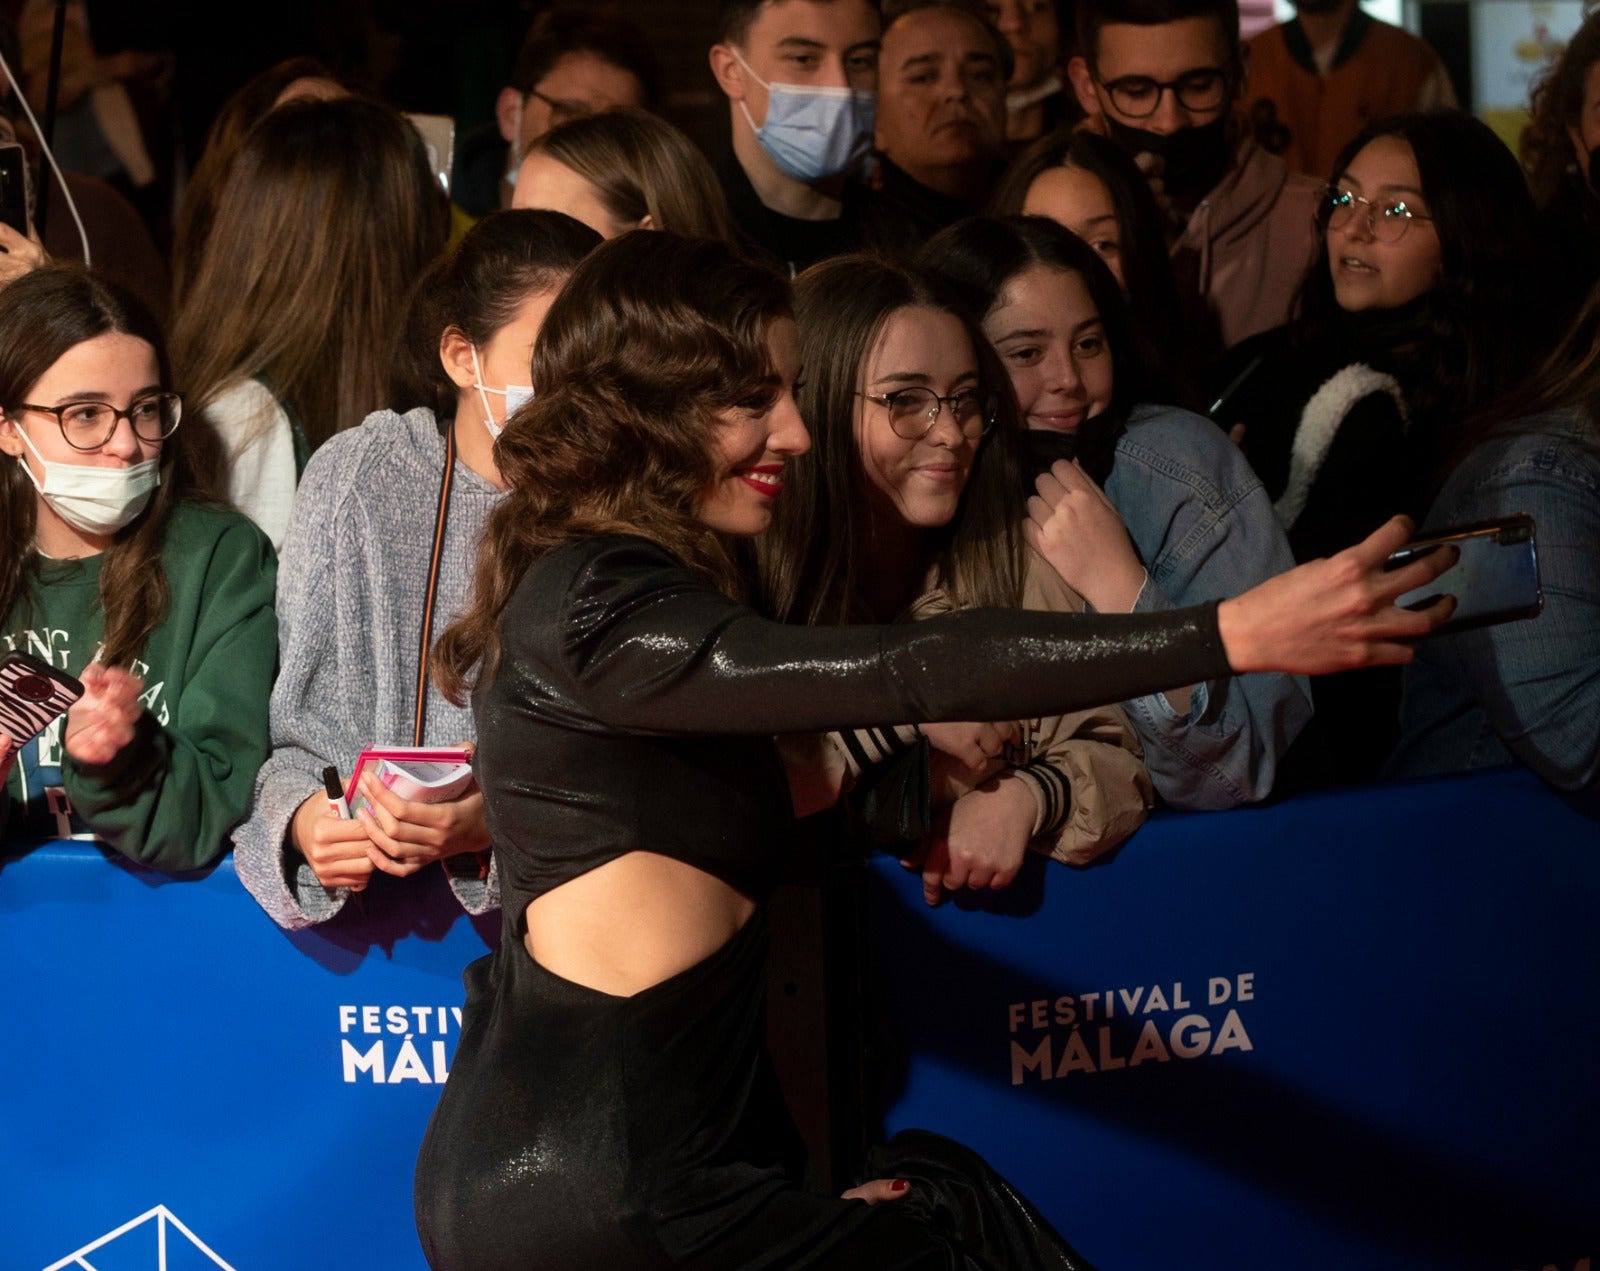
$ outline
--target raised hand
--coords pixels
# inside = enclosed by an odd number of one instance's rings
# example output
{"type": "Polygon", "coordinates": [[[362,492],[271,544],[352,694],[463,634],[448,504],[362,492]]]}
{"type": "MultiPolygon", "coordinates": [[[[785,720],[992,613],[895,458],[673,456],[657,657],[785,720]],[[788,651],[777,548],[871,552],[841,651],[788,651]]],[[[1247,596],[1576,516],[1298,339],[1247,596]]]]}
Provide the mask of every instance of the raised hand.
{"type": "Polygon", "coordinates": [[[80,676],[85,694],[68,709],[64,741],[65,751],[79,763],[93,767],[109,763],[133,738],[136,724],[143,709],[138,699],[143,690],[143,681],[128,670],[92,662],[80,676]]]}
{"type": "Polygon", "coordinates": [[[1082,469],[1077,461],[1058,460],[1048,472],[1041,473],[1036,481],[1036,494],[1028,499],[1023,535],[1030,546],[1052,566],[1063,580],[1099,612],[1130,612],[1147,577],[1120,515],[1099,486],[1082,469]]]}

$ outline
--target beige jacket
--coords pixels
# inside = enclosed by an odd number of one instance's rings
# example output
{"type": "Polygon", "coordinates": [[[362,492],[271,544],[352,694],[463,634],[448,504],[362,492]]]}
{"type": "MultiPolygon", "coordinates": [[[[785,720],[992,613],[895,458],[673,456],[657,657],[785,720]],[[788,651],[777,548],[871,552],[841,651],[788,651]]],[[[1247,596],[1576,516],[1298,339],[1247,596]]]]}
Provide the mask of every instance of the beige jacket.
{"type": "MultiPolygon", "coordinates": [[[[1155,796],[1137,737],[1121,707],[1113,704],[1089,710],[1023,721],[1025,733],[1021,746],[1007,757],[1014,775],[1026,781],[1039,804],[1033,848],[1069,864],[1083,865],[1126,840],[1144,823],[1155,796]]],[[[1043,559],[1029,551],[1022,608],[1048,612],[1083,612],[1085,603],[1043,559]]],[[[920,597],[911,607],[909,616],[919,620],[954,610],[947,592],[935,590],[920,597]]],[[[988,778],[974,773],[973,786],[988,778]]]]}

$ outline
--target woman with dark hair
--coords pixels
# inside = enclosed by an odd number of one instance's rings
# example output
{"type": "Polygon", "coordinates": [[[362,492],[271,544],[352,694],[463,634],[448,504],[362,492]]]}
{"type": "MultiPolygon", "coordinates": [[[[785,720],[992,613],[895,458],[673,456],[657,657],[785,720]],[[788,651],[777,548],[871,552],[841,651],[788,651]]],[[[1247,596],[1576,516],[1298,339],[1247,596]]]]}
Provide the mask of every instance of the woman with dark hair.
{"type": "Polygon", "coordinates": [[[1318,217],[1321,250],[1302,287],[1295,318],[1284,332],[1256,350],[1264,360],[1217,422],[1246,425],[1243,447],[1270,494],[1299,561],[1327,554],[1398,512],[1418,514],[1426,507],[1455,426],[1520,381],[1547,343],[1552,315],[1543,300],[1534,209],[1514,157],[1489,127],[1465,114],[1443,111],[1395,116],[1370,125],[1343,150],[1318,217]]]}
{"type": "Polygon", "coordinates": [[[374,781],[366,791],[375,808],[348,821],[331,812],[324,793],[323,769],[333,764],[346,780],[364,744],[447,745],[473,741],[471,715],[430,689],[418,700],[425,639],[467,606],[472,552],[504,488],[494,460],[494,439],[529,395],[528,372],[539,326],[568,273],[600,239],[588,228],[557,212],[494,212],[474,226],[453,254],[435,264],[419,283],[408,324],[409,384],[404,415],[381,410],[329,440],[308,464],[287,532],[277,594],[281,665],[271,700],[271,754],[259,772],[250,814],[234,834],[238,877],[280,926],[295,928],[331,918],[378,873],[406,877],[438,859],[466,910],[479,914],[498,904],[480,795],[475,785],[450,801],[428,804],[404,801],[374,781]]]}
{"type": "Polygon", "coordinates": [[[1125,151],[1104,136],[1072,128],[1041,137],[1008,167],[990,203],[991,216],[1044,215],[1077,235],[1101,256],[1121,287],[1133,317],[1133,335],[1145,367],[1165,377],[1167,388],[1155,395],[1164,401],[1174,400],[1171,389],[1186,384],[1187,353],[1180,302],[1161,217],[1146,178],[1125,151]]]}
{"type": "MultiPolygon", "coordinates": [[[[843,256],[812,267],[796,282],[795,303],[802,364],[811,369],[796,400],[813,436],[812,451],[793,462],[788,494],[776,506],[773,529],[757,541],[766,608],[781,620],[813,623],[889,622],[984,606],[1078,613],[1084,601],[1023,542],[1022,438],[1003,369],[943,278],[920,267],[867,256],[843,256]]],[[[945,890],[1008,886],[1031,845],[1067,863],[1083,864],[1118,844],[1142,824],[1154,795],[1128,720],[1112,706],[1023,721],[1007,734],[992,725],[932,724],[882,727],[834,736],[823,750],[827,790],[856,778],[867,763],[920,766],[928,760],[918,734],[953,760],[933,767],[936,802],[953,804],[922,860],[925,894],[935,904],[945,890]]]]}
{"type": "Polygon", "coordinates": [[[1522,388],[1464,425],[1448,477],[1427,515],[1426,526],[1440,528],[1526,512],[1535,521],[1543,610],[1536,618],[1452,633],[1424,643],[1404,674],[1400,740],[1384,774],[1403,778],[1520,761],[1560,790],[1600,789],[1600,515],[1600,293],[1594,289],[1565,341],[1522,388]]]}
{"type": "Polygon", "coordinates": [[[249,131],[219,196],[216,217],[173,325],[173,360],[213,443],[205,475],[279,544],[285,534],[297,479],[311,453],[327,439],[389,403],[388,370],[411,286],[444,245],[449,216],[417,131],[397,111],[376,102],[347,98],[328,101],[294,101],[271,111],[249,131]]]}
{"type": "Polygon", "coordinates": [[[8,777],[0,833],[8,842],[91,836],[142,864],[171,871],[208,866],[228,850],[228,831],[244,812],[254,775],[266,753],[267,701],[276,654],[273,554],[262,535],[243,517],[192,499],[180,397],[172,391],[158,325],[128,295],[74,266],[46,266],[0,290],[0,649],[28,652],[81,679],[86,694],[17,755],[12,739],[0,735],[0,778],[8,777]]]}
{"type": "Polygon", "coordinates": [[[561,123],[532,142],[522,159],[514,189],[513,207],[565,211],[609,239],[636,228],[667,230],[688,236],[732,241],[733,233],[725,196],[710,163],[687,136],[660,117],[638,108],[620,108],[561,123]]]}
{"type": "Polygon", "coordinates": [[[1592,10],[1554,63],[1535,84],[1530,99],[1530,118],[1520,137],[1519,152],[1534,199],[1552,243],[1552,256],[1562,262],[1562,276],[1571,280],[1578,304],[1600,273],[1600,139],[1600,15],[1592,10]]]}
{"type": "Polygon", "coordinates": [[[415,1198],[424,1251],[434,1268],[681,1266],[1081,1267],[1036,1214],[967,1151],[929,1134],[899,1140],[869,1160],[869,1181],[839,1199],[802,1190],[795,1138],[764,1050],[765,903],[792,832],[790,797],[772,734],[1066,710],[1237,670],[1321,671],[1356,661],[1398,659],[1448,612],[1448,601],[1421,615],[1395,609],[1392,598],[1449,565],[1432,557],[1387,576],[1380,563],[1409,533],[1401,520],[1333,562],[1319,562],[1219,606],[1133,618],[978,610],[896,626],[802,627],[767,621],[745,606],[729,545],[767,529],[788,463],[810,445],[792,396],[800,357],[785,281],[724,245],[661,234],[628,234],[600,246],[573,273],[542,328],[531,375],[541,394],[509,423],[495,454],[509,493],[492,515],[480,549],[473,606],[444,634],[433,658],[441,689],[458,702],[471,689],[479,741],[474,761],[500,872],[504,919],[499,951],[469,967],[463,1033],[419,1158],[415,1198]]]}
{"type": "MultiPolygon", "coordinates": [[[[1084,520],[1050,558],[1068,584],[1098,612],[1155,612],[1217,598],[1261,582],[1293,564],[1259,481],[1227,438],[1211,422],[1175,407],[1154,404],[1121,295],[1100,256],[1084,242],[1044,217],[1015,217],[959,222],[931,240],[921,258],[952,281],[1006,370],[1025,428],[1029,478],[1054,493],[1064,484],[1083,496],[1084,520]]],[[[1290,676],[1226,677],[1122,703],[1141,741],[1155,789],[1171,807],[1221,809],[1265,798],[1272,788],[1279,759],[1310,716],[1308,687],[1290,676]]]]}
{"type": "MultiPolygon", "coordinates": [[[[1442,111],[1394,116],[1370,125],[1344,149],[1319,212],[1320,261],[1307,273],[1291,325],[1236,353],[1260,361],[1217,416],[1222,425],[1244,424],[1243,449],[1268,491],[1297,561],[1323,557],[1399,512],[1417,517],[1428,505],[1461,420],[1487,407],[1531,370],[1556,317],[1545,298],[1534,207],[1513,155],[1486,125],[1464,114],[1442,111]]],[[[1375,777],[1398,735],[1399,675],[1382,671],[1338,678],[1316,688],[1317,721],[1305,744],[1295,782],[1358,782],[1375,777]]]]}

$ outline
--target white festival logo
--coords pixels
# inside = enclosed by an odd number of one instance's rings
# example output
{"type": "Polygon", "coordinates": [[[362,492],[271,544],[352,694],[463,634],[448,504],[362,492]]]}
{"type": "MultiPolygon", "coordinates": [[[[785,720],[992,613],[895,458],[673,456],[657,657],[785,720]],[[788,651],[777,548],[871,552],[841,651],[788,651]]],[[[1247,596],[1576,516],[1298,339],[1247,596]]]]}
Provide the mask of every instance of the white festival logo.
{"type": "MultiPolygon", "coordinates": [[[[155,1271],[168,1271],[168,1251],[169,1235],[173,1230],[195,1250],[202,1254],[221,1271],[234,1271],[233,1267],[219,1256],[163,1205],[158,1206],[118,1227],[47,1267],[43,1271],[62,1271],[67,1268],[76,1268],[80,1271],[96,1271],[89,1256],[115,1242],[124,1241],[131,1243],[148,1240],[153,1233],[155,1249],[155,1271]],[[137,1230],[138,1236],[129,1236],[137,1230]],[[153,1229],[146,1225],[154,1223],[153,1229]]],[[[129,1265],[120,1255],[126,1252],[127,1244],[118,1243],[117,1253],[120,1265],[129,1265]]],[[[181,1259],[185,1265],[192,1265],[192,1256],[181,1259]]]]}

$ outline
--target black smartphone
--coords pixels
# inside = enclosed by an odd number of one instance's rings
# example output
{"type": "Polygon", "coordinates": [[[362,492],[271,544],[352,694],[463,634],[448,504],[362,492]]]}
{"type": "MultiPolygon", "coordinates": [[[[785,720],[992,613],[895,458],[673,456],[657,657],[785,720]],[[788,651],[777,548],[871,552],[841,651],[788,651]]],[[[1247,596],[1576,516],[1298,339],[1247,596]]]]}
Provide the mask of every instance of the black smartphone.
{"type": "Polygon", "coordinates": [[[1503,518],[1446,528],[1414,540],[1388,557],[1385,569],[1395,569],[1449,545],[1459,549],[1460,561],[1432,582],[1404,594],[1395,602],[1402,607],[1420,610],[1446,594],[1456,597],[1457,605],[1451,619],[1431,634],[1441,634],[1537,616],[1542,611],[1543,599],[1538,570],[1535,522],[1525,513],[1503,518]]]}
{"type": "Polygon", "coordinates": [[[82,696],[85,688],[76,678],[26,653],[10,652],[0,657],[0,731],[7,733],[17,748],[34,737],[82,696]]]}
{"type": "Polygon", "coordinates": [[[25,152],[19,143],[0,143],[0,220],[24,236],[28,234],[29,225],[25,152]]]}

